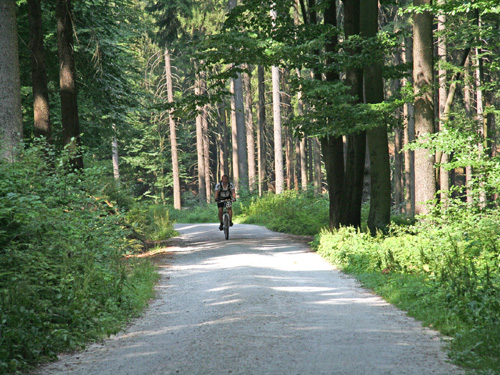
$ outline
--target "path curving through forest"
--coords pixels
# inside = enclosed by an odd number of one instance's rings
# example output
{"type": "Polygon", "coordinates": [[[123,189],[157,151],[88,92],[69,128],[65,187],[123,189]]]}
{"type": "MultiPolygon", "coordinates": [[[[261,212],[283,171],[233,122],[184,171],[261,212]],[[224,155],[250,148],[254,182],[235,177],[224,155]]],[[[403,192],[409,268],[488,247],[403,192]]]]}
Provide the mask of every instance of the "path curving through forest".
{"type": "Polygon", "coordinates": [[[356,281],[336,270],[318,255],[309,251],[307,245],[296,237],[275,233],[258,226],[237,224],[231,229],[230,238],[227,242],[215,224],[180,224],[175,227],[181,234],[170,249],[174,254],[161,270],[161,279],[157,287],[158,296],[147,311],[126,330],[100,344],[93,345],[83,352],[62,356],[59,361],[45,366],[34,373],[40,375],[56,374],[75,375],[215,375],[230,374],[253,375],[323,375],[441,374],[445,375],[462,374],[461,370],[447,362],[439,335],[358,285],[356,281]]]}

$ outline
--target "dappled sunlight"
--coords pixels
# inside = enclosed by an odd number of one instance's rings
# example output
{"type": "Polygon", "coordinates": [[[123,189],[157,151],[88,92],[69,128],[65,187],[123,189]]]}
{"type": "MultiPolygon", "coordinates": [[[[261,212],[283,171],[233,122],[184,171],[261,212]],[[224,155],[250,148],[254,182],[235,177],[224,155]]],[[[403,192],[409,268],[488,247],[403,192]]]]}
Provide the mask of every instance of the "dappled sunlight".
{"type": "MultiPolygon", "coordinates": [[[[423,361],[413,357],[416,348],[425,353],[424,359],[440,354],[435,346],[432,352],[427,349],[429,343],[434,343],[432,331],[422,332],[420,325],[369,291],[359,288],[358,282],[338,272],[318,255],[310,252],[306,245],[297,243],[282,235],[252,226],[239,225],[232,241],[223,240],[215,226],[205,224],[177,225],[180,235],[175,248],[168,248],[173,255],[165,259],[171,266],[160,269],[162,277],[157,286],[158,298],[153,301],[145,316],[123,333],[112,338],[109,345],[95,351],[117,351],[113,365],[118,368],[154,365],[151,374],[222,374],[221,369],[228,369],[227,374],[261,374],[262,364],[275,363],[280,368],[293,367],[297,374],[331,374],[332,365],[341,363],[349,371],[338,374],[365,375],[375,369],[399,375],[400,363],[414,360],[417,367],[423,361]],[[316,365],[322,361],[327,363],[325,371],[316,371],[316,365]]],[[[111,363],[98,354],[87,362],[88,366],[107,368],[111,363]]]]}

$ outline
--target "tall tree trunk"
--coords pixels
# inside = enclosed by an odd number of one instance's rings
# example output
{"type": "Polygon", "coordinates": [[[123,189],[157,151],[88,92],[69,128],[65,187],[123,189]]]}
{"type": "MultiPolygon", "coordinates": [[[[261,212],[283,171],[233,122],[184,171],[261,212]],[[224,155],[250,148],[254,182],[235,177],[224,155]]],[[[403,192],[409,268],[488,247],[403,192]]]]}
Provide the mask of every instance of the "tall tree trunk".
{"type": "MultiPolygon", "coordinates": [[[[394,162],[393,185],[394,186],[393,199],[395,207],[398,213],[402,214],[402,208],[404,200],[404,190],[403,171],[404,165],[403,160],[404,156],[402,151],[403,145],[403,129],[399,127],[394,129],[395,138],[394,151],[394,162]]],[[[399,48],[395,53],[395,64],[398,65],[403,62],[402,55],[403,51],[399,48]]],[[[398,92],[401,87],[401,82],[398,78],[393,81],[393,89],[394,93],[398,92]]],[[[400,119],[401,118],[403,110],[398,110],[397,115],[400,119]]]]}
{"type": "MultiPolygon", "coordinates": [[[[417,142],[421,143],[423,139],[434,132],[434,112],[433,107],[434,101],[433,80],[433,36],[432,32],[433,22],[432,14],[426,11],[413,14],[413,33],[414,37],[413,46],[413,75],[415,91],[415,101],[414,105],[415,115],[415,132],[417,142]]],[[[420,148],[415,151],[415,174],[418,178],[415,185],[416,214],[425,214],[430,211],[426,203],[435,198],[436,188],[436,183],[434,169],[434,164],[435,156],[430,154],[428,149],[420,148]]],[[[431,0],[413,0],[414,6],[431,6],[431,0]]]]}
{"type": "Polygon", "coordinates": [[[294,186],[295,190],[299,190],[300,188],[301,163],[300,162],[300,142],[302,142],[298,139],[295,139],[295,147],[294,168],[294,186]]]}
{"type": "MultiPolygon", "coordinates": [[[[405,213],[411,218],[413,218],[415,214],[415,179],[414,156],[414,151],[410,150],[406,150],[405,153],[405,213]]],[[[414,116],[414,110],[413,103],[406,103],[403,108],[406,125],[404,129],[404,141],[405,145],[414,142],[415,135],[414,116]]],[[[409,38],[405,38],[405,51],[403,55],[404,61],[406,63],[413,63],[413,53],[412,40],[409,38]]],[[[414,82],[410,76],[407,81],[405,78],[405,84],[414,82]]]]}
{"type": "MultiPolygon", "coordinates": [[[[301,188],[303,191],[307,191],[307,185],[308,181],[307,176],[307,164],[306,143],[306,139],[304,134],[299,142],[299,150],[298,154],[300,158],[299,168],[300,172],[300,176],[301,188]]],[[[302,97],[302,92],[303,91],[299,90],[298,95],[298,115],[303,117],[304,111],[304,107],[302,97]]],[[[300,78],[300,71],[297,67],[297,74],[300,78]]],[[[306,17],[305,12],[303,17],[306,17]]],[[[302,10],[305,11],[305,9],[302,10]]]]}
{"type": "Polygon", "coordinates": [[[237,136],[238,132],[237,127],[237,116],[236,99],[234,87],[235,80],[233,78],[230,83],[231,101],[231,114],[230,118],[231,124],[231,136],[232,158],[232,163],[233,181],[235,186],[238,191],[240,186],[239,182],[240,180],[239,171],[239,157],[237,136]]]}
{"type": "MultiPolygon", "coordinates": [[[[385,231],[390,222],[391,195],[390,170],[387,129],[385,123],[378,126],[367,131],[367,137],[370,161],[371,185],[370,208],[368,220],[368,226],[372,234],[375,234],[377,230],[385,231]]],[[[382,74],[382,62],[376,62],[364,68],[365,96],[366,103],[381,103],[384,99],[384,92],[382,74]]],[[[363,0],[361,11],[361,35],[368,37],[375,37],[378,30],[378,0],[363,0]]]]}
{"type": "MultiPolygon", "coordinates": [[[[203,108],[198,107],[198,112],[196,118],[196,137],[197,155],[198,177],[198,190],[199,198],[200,202],[205,202],[207,189],[206,190],[205,165],[204,152],[203,129],[203,108]]],[[[195,95],[201,95],[201,80],[198,76],[196,80],[195,91],[195,95]]]]}
{"type": "Polygon", "coordinates": [[[32,69],[32,78],[34,105],[34,135],[37,137],[43,136],[51,144],[51,136],[50,113],[49,98],[44,51],[42,23],[42,14],[40,0],[28,0],[28,13],[30,28],[30,42],[32,69]]]}
{"type": "Polygon", "coordinates": [[[16,159],[23,131],[22,124],[21,95],[20,88],[20,74],[18,52],[18,41],[16,19],[16,4],[14,0],[5,0],[0,3],[0,51],[0,90],[0,159],[6,159],[13,162],[16,159]]]}
{"type": "MultiPolygon", "coordinates": [[[[472,100],[471,93],[472,89],[470,85],[471,77],[470,79],[471,59],[470,55],[467,59],[465,66],[464,77],[465,84],[464,87],[464,103],[465,111],[468,117],[472,117],[472,100]]],[[[473,199],[471,186],[472,182],[472,176],[473,170],[471,165],[465,167],[465,175],[466,195],[466,199],[469,204],[473,204],[473,199]]]]}
{"type": "MultiPolygon", "coordinates": [[[[342,223],[342,206],[344,195],[345,167],[344,163],[343,140],[341,136],[334,136],[330,135],[321,138],[321,147],[325,164],[327,182],[329,194],[329,224],[330,228],[338,228],[342,223]]],[[[336,14],[336,2],[331,0],[328,6],[325,10],[324,19],[325,24],[330,25],[335,27],[337,23],[336,14]]],[[[337,44],[337,36],[335,35],[327,41],[325,46],[326,52],[333,52],[337,44]]],[[[326,81],[333,82],[339,79],[338,75],[331,71],[326,74],[326,81]]],[[[327,61],[328,65],[332,61],[327,61]]],[[[312,19],[316,19],[315,15],[312,19]]],[[[334,122],[334,119],[329,120],[334,122]]]]}
{"type": "Polygon", "coordinates": [[[283,152],[282,151],[283,146],[282,139],[281,110],[280,87],[279,88],[280,78],[279,68],[273,65],[272,70],[272,81],[273,103],[273,112],[274,134],[274,150],[275,172],[275,192],[278,194],[282,193],[284,188],[283,152]]]}
{"type": "MultiPolygon", "coordinates": [[[[438,77],[439,87],[438,91],[439,115],[439,131],[443,131],[445,124],[445,112],[447,97],[448,96],[446,87],[447,77],[446,78],[447,71],[445,67],[447,51],[446,40],[444,33],[446,29],[446,15],[441,13],[438,17],[438,32],[439,32],[437,48],[437,54],[439,62],[438,77]]],[[[439,173],[440,199],[442,204],[446,205],[449,190],[450,186],[449,182],[450,178],[448,170],[440,166],[439,173]]],[[[438,153],[437,163],[442,164],[446,164],[448,161],[448,155],[445,153],[438,153]]],[[[438,3],[444,6],[445,0],[439,0],[438,3]]]]}
{"type": "Polygon", "coordinates": [[[76,81],[76,74],[73,43],[73,30],[72,9],[71,0],[56,0],[57,31],[59,63],[61,108],[61,119],[63,130],[63,140],[65,145],[68,145],[70,153],[72,154],[72,166],[76,169],[83,169],[83,158],[78,149],[80,145],[80,131],[78,109],[76,81]]]}
{"type": "MultiPolygon", "coordinates": [[[[475,74],[476,100],[476,116],[478,127],[478,133],[482,136],[478,147],[480,154],[484,154],[485,150],[484,146],[486,141],[485,138],[487,134],[487,129],[485,129],[486,124],[484,117],[484,110],[482,82],[484,81],[483,72],[483,60],[482,56],[483,50],[479,47],[475,47],[475,54],[476,65],[475,74]]],[[[479,194],[479,199],[481,207],[485,207],[486,203],[486,194],[482,188],[479,194]]],[[[480,19],[479,11],[476,11],[476,18],[478,30],[481,30],[482,26],[481,17],[480,19]]],[[[484,183],[481,182],[481,186],[484,187],[484,183]]]]}
{"type": "Polygon", "coordinates": [[[206,202],[210,203],[212,195],[211,187],[210,153],[210,145],[208,115],[208,107],[204,105],[202,113],[202,127],[203,149],[203,159],[205,172],[205,176],[206,202]]]}
{"type": "Polygon", "coordinates": [[[311,139],[312,145],[312,165],[311,172],[314,171],[312,179],[316,194],[320,195],[323,193],[322,188],[322,180],[321,157],[321,147],[320,140],[315,137],[311,139]]]}
{"type": "MultiPolygon", "coordinates": [[[[255,144],[254,131],[252,106],[252,95],[251,78],[250,73],[245,73],[243,76],[243,80],[245,95],[246,134],[248,167],[249,188],[250,192],[253,192],[256,186],[256,168],[255,159],[256,161],[255,152],[255,144]]],[[[252,69],[248,66],[246,67],[250,70],[252,69]]]]}
{"type": "Polygon", "coordinates": [[[235,111],[236,131],[237,131],[236,135],[238,159],[238,175],[239,181],[237,181],[239,189],[243,189],[248,190],[249,185],[248,174],[248,157],[247,148],[245,118],[243,96],[243,91],[242,78],[239,72],[237,78],[233,79],[234,83],[235,111]]]}
{"type": "Polygon", "coordinates": [[[264,67],[258,65],[258,94],[259,98],[258,111],[258,130],[257,134],[258,142],[258,160],[259,182],[259,196],[262,196],[263,192],[267,191],[267,176],[266,161],[267,157],[266,144],[266,136],[265,132],[266,124],[265,91],[264,67]]]}
{"type": "MultiPolygon", "coordinates": [[[[345,171],[345,179],[344,196],[342,200],[342,224],[348,226],[361,227],[361,208],[363,189],[364,172],[366,145],[366,131],[355,134],[351,134],[347,136],[347,152],[345,162],[346,166],[345,171]]],[[[360,34],[360,0],[351,0],[344,3],[344,31],[346,38],[360,34]]],[[[349,68],[346,72],[346,83],[350,88],[350,94],[358,98],[352,104],[359,103],[363,95],[363,73],[361,69],[357,68],[349,68]]],[[[357,51],[348,51],[348,53],[354,54],[357,51]]],[[[356,126],[353,122],[352,127],[356,126]]]]}
{"type": "MultiPolygon", "coordinates": [[[[173,185],[173,191],[174,209],[180,210],[181,208],[180,176],[179,170],[178,153],[176,133],[176,125],[173,113],[173,108],[169,112],[169,125],[170,135],[171,155],[172,163],[173,185]]],[[[167,101],[170,103],[174,103],[172,78],[170,52],[166,46],[164,51],[165,65],[165,71],[167,86],[167,101]]]]}
{"type": "Polygon", "coordinates": [[[119,161],[118,142],[117,135],[116,126],[114,123],[112,126],[113,133],[112,138],[112,155],[113,171],[114,179],[116,183],[117,186],[120,186],[120,178],[119,161]]]}
{"type": "Polygon", "coordinates": [[[218,111],[218,139],[219,161],[219,167],[220,171],[217,177],[217,181],[220,181],[223,175],[229,175],[228,161],[227,132],[226,110],[225,107],[225,99],[219,104],[218,111]]]}

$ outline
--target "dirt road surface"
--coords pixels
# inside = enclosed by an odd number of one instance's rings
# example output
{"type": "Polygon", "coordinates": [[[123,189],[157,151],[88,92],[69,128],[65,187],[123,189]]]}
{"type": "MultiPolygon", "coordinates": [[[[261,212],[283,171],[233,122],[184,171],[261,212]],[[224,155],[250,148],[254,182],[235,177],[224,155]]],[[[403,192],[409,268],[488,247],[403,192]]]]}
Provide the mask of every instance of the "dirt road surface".
{"type": "Polygon", "coordinates": [[[35,371],[39,375],[57,374],[72,375],[206,375],[239,374],[250,375],[372,375],[393,374],[397,375],[462,374],[460,370],[447,362],[440,337],[369,291],[360,287],[356,281],[336,270],[318,255],[309,251],[305,242],[291,236],[274,233],[258,226],[237,224],[232,228],[229,240],[225,241],[216,224],[182,224],[175,227],[182,235],[173,240],[171,250],[174,254],[161,270],[161,279],[157,287],[157,297],[145,313],[123,332],[102,343],[91,345],[84,352],[61,356],[60,360],[35,371]]]}

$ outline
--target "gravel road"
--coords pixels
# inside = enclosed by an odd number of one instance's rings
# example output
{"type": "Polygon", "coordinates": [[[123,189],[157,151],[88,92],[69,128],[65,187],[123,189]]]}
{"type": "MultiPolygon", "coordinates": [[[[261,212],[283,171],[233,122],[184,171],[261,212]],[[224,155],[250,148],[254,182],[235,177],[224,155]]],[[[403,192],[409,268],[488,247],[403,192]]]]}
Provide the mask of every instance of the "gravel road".
{"type": "Polygon", "coordinates": [[[447,361],[440,337],[369,291],[360,287],[356,281],[336,270],[319,256],[309,251],[306,243],[292,236],[272,232],[258,226],[237,224],[232,228],[229,241],[224,240],[216,224],[182,224],[175,227],[182,235],[171,242],[173,255],[161,269],[161,279],[157,287],[158,295],[145,313],[123,332],[101,343],[90,346],[83,352],[61,356],[61,360],[38,369],[34,374],[95,375],[211,375],[234,374],[257,375],[330,375],[435,374],[450,375],[463,373],[447,361]]]}

